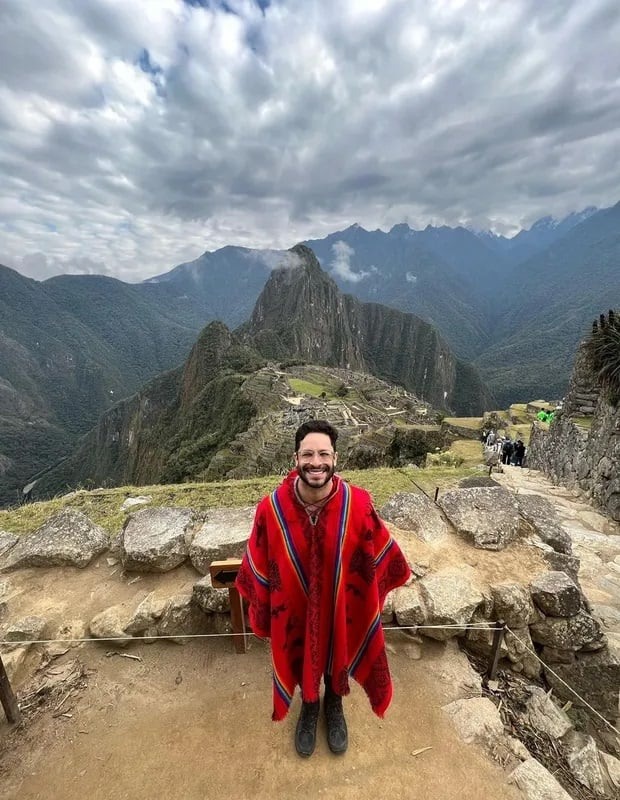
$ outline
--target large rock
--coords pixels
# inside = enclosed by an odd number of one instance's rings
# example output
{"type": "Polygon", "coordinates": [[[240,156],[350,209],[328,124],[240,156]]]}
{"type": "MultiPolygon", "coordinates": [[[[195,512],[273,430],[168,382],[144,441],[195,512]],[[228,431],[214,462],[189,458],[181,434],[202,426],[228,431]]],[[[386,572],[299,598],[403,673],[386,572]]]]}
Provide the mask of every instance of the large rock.
{"type": "MultiPolygon", "coordinates": [[[[484,597],[478,589],[474,588],[467,578],[457,573],[446,572],[427,576],[418,583],[421,596],[426,612],[425,625],[434,625],[463,626],[468,624],[477,608],[484,602],[484,597]]],[[[458,627],[442,629],[424,628],[421,632],[425,636],[439,640],[445,640],[463,633],[465,629],[458,627]]]]}
{"type": "Polygon", "coordinates": [[[542,667],[538,658],[534,655],[535,651],[528,626],[521,628],[511,628],[505,635],[504,641],[508,659],[511,661],[513,670],[524,674],[527,678],[537,678],[540,676],[542,667]]]}
{"type": "Polygon", "coordinates": [[[117,605],[109,607],[96,615],[89,623],[89,630],[92,637],[98,639],[111,640],[115,646],[126,646],[131,641],[132,637],[125,630],[131,618],[131,614],[125,604],[117,604],[117,605]]]}
{"type": "Polygon", "coordinates": [[[548,668],[544,670],[548,684],[553,688],[557,696],[572,701],[574,705],[583,705],[581,698],[583,698],[601,714],[613,724],[617,724],[619,715],[620,671],[620,655],[606,649],[595,653],[579,653],[572,664],[554,664],[552,673],[548,668]],[[563,681],[576,691],[578,696],[566,688],[563,681]],[[554,673],[556,673],[562,681],[558,680],[554,673]]]}
{"type": "Polygon", "coordinates": [[[126,521],[121,540],[120,555],[123,566],[126,570],[133,571],[163,573],[175,568],[186,560],[189,552],[189,543],[200,518],[191,508],[147,508],[131,514],[126,521]]]}
{"type": "Polygon", "coordinates": [[[90,519],[79,511],[69,508],[65,508],[45,522],[36,532],[21,537],[18,543],[9,550],[0,568],[6,570],[24,567],[76,566],[81,568],[85,567],[97,556],[108,548],[108,536],[102,528],[92,523],[90,519]]]}
{"type": "Polygon", "coordinates": [[[414,584],[397,589],[393,594],[393,604],[394,612],[398,625],[405,627],[417,626],[421,624],[425,621],[425,610],[422,603],[418,589],[414,584]]]}
{"type": "Polygon", "coordinates": [[[210,575],[208,573],[193,585],[192,594],[194,603],[206,613],[228,613],[230,609],[229,593],[227,589],[219,589],[213,587],[210,575]]]}
{"type": "Polygon", "coordinates": [[[128,623],[124,626],[124,632],[132,636],[145,634],[145,632],[151,635],[165,612],[169,602],[168,598],[158,597],[155,592],[151,592],[142,600],[131,616],[128,623]]]}
{"type": "Polygon", "coordinates": [[[529,686],[530,697],[526,702],[525,711],[523,715],[531,727],[554,739],[559,739],[570,731],[573,726],[566,713],[555,704],[549,694],[537,686],[529,686]]]}
{"type": "Polygon", "coordinates": [[[157,626],[157,635],[171,637],[171,641],[180,644],[185,644],[188,640],[186,636],[205,634],[210,631],[207,621],[207,616],[192,602],[192,593],[180,593],[169,598],[165,611],[157,626]]]}
{"type": "Polygon", "coordinates": [[[43,636],[47,623],[45,619],[34,615],[30,615],[15,621],[9,625],[5,632],[3,650],[10,650],[17,649],[23,643],[28,643],[40,640],[43,636]]]}
{"type": "Polygon", "coordinates": [[[539,616],[534,608],[529,590],[521,584],[509,582],[492,585],[490,590],[493,603],[494,614],[496,618],[502,620],[511,628],[522,628],[534,622],[539,616]]]}
{"type": "Polygon", "coordinates": [[[501,488],[479,488],[461,489],[448,492],[439,497],[439,504],[459,534],[474,544],[477,548],[493,550],[502,550],[519,536],[519,523],[518,506],[511,492],[501,488]]]}
{"type": "Polygon", "coordinates": [[[202,574],[206,574],[212,561],[238,557],[242,556],[251,531],[256,507],[246,507],[244,508],[230,508],[212,509],[207,512],[207,518],[192,542],[189,552],[190,559],[195,568],[202,574]]]}
{"type": "Polygon", "coordinates": [[[451,719],[460,737],[464,742],[479,744],[489,751],[492,751],[498,739],[504,736],[504,726],[497,708],[491,700],[485,697],[476,697],[458,700],[442,707],[451,719]]]}
{"type": "Polygon", "coordinates": [[[509,782],[514,783],[521,791],[527,800],[573,800],[548,770],[533,757],[524,761],[510,774],[509,782]]]}
{"type": "Polygon", "coordinates": [[[393,524],[400,529],[410,531],[423,542],[435,542],[444,539],[449,533],[449,529],[438,508],[426,495],[402,492],[392,496],[379,512],[382,519],[393,524]]]}
{"type": "Polygon", "coordinates": [[[570,577],[565,572],[553,571],[539,576],[530,585],[532,598],[537,607],[546,615],[554,617],[570,617],[576,615],[581,608],[582,603],[580,590],[570,577]]]}
{"type": "Polygon", "coordinates": [[[0,557],[4,554],[16,544],[18,540],[17,536],[11,533],[1,530],[0,531],[0,557]]]}
{"type": "Polygon", "coordinates": [[[580,610],[576,615],[569,617],[548,617],[533,624],[530,629],[533,641],[537,643],[562,650],[578,650],[587,645],[598,644],[603,647],[605,641],[599,623],[584,610],[580,610]]]}
{"type": "Polygon", "coordinates": [[[581,784],[592,790],[595,794],[605,797],[614,797],[608,792],[610,788],[605,767],[602,762],[594,740],[591,736],[572,730],[565,738],[563,742],[564,753],[573,775],[581,784]]]}
{"type": "Polygon", "coordinates": [[[552,547],[555,551],[570,555],[572,551],[572,543],[569,534],[562,528],[560,519],[552,504],[548,499],[535,494],[518,494],[516,497],[519,513],[534,533],[538,535],[544,542],[552,547]]]}

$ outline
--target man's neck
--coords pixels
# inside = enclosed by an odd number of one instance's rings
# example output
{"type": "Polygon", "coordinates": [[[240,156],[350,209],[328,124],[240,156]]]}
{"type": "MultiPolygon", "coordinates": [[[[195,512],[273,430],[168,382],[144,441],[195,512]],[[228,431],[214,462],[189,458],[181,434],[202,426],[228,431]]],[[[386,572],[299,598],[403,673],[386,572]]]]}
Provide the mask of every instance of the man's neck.
{"type": "Polygon", "coordinates": [[[297,491],[301,499],[306,503],[310,504],[319,502],[328,497],[333,490],[334,482],[332,477],[324,486],[316,488],[310,487],[299,478],[297,480],[297,491]]]}

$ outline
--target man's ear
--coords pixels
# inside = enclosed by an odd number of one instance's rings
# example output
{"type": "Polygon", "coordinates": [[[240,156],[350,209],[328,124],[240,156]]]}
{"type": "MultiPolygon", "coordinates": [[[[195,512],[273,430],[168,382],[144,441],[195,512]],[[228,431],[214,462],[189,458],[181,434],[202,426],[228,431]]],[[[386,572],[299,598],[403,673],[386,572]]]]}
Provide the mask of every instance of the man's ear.
{"type": "Polygon", "coordinates": [[[296,452],[294,452],[293,455],[293,462],[295,467],[298,467],[298,457],[296,452]]]}
{"type": "Polygon", "coordinates": [[[337,461],[338,454],[335,450],[334,454],[334,458],[333,463],[335,468],[337,461]]]}

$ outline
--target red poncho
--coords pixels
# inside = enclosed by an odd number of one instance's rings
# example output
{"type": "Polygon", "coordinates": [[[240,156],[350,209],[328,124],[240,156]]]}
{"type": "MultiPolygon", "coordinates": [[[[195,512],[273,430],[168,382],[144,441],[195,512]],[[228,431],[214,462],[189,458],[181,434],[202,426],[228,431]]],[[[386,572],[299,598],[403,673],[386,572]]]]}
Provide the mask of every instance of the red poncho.
{"type": "Polygon", "coordinates": [[[325,673],[331,675],[333,688],[341,696],[349,693],[349,675],[364,687],[375,714],[383,716],[392,699],[392,684],[388,666],[380,617],[386,594],[409,579],[410,569],[400,549],[375,511],[369,493],[334,476],[335,491],[318,515],[317,525],[312,525],[306,511],[296,497],[294,485],[297,474],[294,470],[273,493],[262,500],[257,507],[253,528],[236,584],[240,592],[249,602],[249,617],[253,632],[260,637],[271,638],[273,667],[274,721],[286,717],[296,685],[301,686],[303,700],[311,702],[318,699],[321,676],[325,673]]]}

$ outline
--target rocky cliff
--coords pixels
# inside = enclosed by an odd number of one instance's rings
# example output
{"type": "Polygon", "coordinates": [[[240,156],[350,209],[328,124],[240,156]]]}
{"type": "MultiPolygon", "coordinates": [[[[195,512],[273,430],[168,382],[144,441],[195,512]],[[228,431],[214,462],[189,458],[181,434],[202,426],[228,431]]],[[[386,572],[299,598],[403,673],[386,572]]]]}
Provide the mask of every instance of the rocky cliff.
{"type": "Polygon", "coordinates": [[[555,483],[583,490],[593,503],[616,521],[620,521],[620,405],[612,403],[608,392],[602,391],[589,356],[587,343],[583,342],[578,352],[563,410],[548,428],[537,423],[533,425],[528,454],[528,465],[543,472],[555,483]]]}
{"type": "MultiPolygon", "coordinates": [[[[401,425],[414,425],[420,409],[453,408],[462,413],[483,406],[485,393],[475,372],[457,360],[433,327],[414,316],[376,304],[364,304],[340,292],[306,246],[294,247],[284,266],[274,271],[257,303],[250,321],[233,333],[220,321],[206,326],[183,367],[161,375],[131,397],[115,405],[82,440],[74,453],[39,479],[35,494],[40,497],[81,485],[149,484],[265,474],[281,471],[290,464],[291,442],[295,428],[310,416],[324,416],[351,430],[344,433],[342,454],[358,465],[399,464],[404,457],[395,436],[395,412],[401,425]],[[296,378],[272,362],[284,364],[298,361],[317,366],[317,377],[307,374],[296,378]],[[395,389],[372,377],[370,387],[365,384],[369,373],[404,388],[395,389]],[[330,406],[330,399],[345,397],[351,391],[349,399],[330,406]],[[308,393],[320,400],[305,400],[308,393]]],[[[441,435],[433,430],[430,442],[425,432],[418,447],[422,454],[440,444],[441,435]]]]}
{"type": "Polygon", "coordinates": [[[476,371],[458,360],[434,327],[414,315],[373,303],[363,303],[352,296],[342,294],[335,283],[321,268],[312,251],[304,245],[298,245],[290,250],[292,257],[285,266],[274,270],[258,300],[249,322],[237,331],[266,357],[272,359],[297,358],[312,363],[366,371],[388,381],[401,385],[437,408],[464,414],[476,414],[490,406],[490,399],[476,371]]]}

